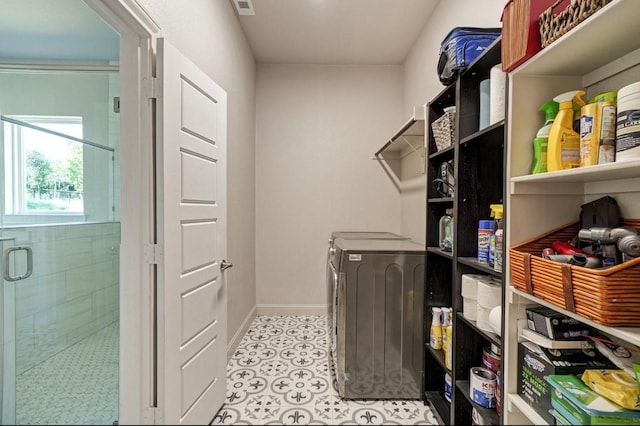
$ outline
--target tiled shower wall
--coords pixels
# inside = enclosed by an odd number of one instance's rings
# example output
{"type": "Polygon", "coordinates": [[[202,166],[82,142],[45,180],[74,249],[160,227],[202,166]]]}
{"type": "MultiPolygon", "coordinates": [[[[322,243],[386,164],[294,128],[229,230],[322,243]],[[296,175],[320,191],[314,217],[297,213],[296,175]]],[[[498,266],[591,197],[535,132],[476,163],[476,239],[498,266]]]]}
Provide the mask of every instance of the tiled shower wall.
{"type": "MultiPolygon", "coordinates": [[[[15,282],[16,316],[16,371],[18,375],[91,334],[116,321],[119,315],[119,262],[120,224],[116,222],[107,223],[26,227],[2,230],[4,236],[16,237],[15,244],[31,246],[33,253],[33,275],[28,279],[15,282]]],[[[16,264],[16,273],[24,269],[24,265],[16,264]]],[[[20,264],[24,260],[17,257],[20,264]]]]}

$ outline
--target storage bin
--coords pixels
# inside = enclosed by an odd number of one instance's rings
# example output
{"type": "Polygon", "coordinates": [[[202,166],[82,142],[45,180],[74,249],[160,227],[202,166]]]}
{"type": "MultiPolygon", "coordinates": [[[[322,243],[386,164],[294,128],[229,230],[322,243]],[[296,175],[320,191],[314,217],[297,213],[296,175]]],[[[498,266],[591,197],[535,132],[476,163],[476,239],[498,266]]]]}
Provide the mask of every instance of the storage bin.
{"type": "Polygon", "coordinates": [[[566,422],[570,424],[580,425],[629,424],[640,425],[640,412],[625,409],[594,392],[585,385],[579,377],[572,375],[549,375],[547,379],[552,387],[551,400],[553,409],[560,414],[560,422],[566,422]]]}
{"type": "MultiPolygon", "coordinates": [[[[557,13],[561,2],[566,4],[566,0],[557,0],[553,5],[545,10],[540,16],[539,23],[542,49],[546,47],[565,34],[598,10],[610,2],[612,0],[573,0],[567,5],[565,9],[557,13]]],[[[616,29],[612,28],[612,31],[616,29]]]]}
{"type": "Polygon", "coordinates": [[[541,50],[541,41],[539,21],[541,13],[553,4],[553,0],[508,0],[505,6],[501,17],[502,25],[502,34],[501,55],[502,71],[509,72],[533,56],[541,50]]]}
{"type": "MultiPolygon", "coordinates": [[[[576,222],[553,230],[534,239],[514,246],[510,250],[511,280],[514,287],[562,308],[606,326],[640,326],[640,257],[605,269],[593,269],[551,261],[541,257],[542,250],[550,246],[553,241],[568,241],[576,235],[580,227],[576,222]]],[[[638,229],[640,225],[640,219],[622,219],[621,224],[638,229]]]]}
{"type": "Polygon", "coordinates": [[[452,146],[455,135],[456,106],[452,106],[444,109],[443,115],[431,123],[433,135],[438,152],[452,146]]]}

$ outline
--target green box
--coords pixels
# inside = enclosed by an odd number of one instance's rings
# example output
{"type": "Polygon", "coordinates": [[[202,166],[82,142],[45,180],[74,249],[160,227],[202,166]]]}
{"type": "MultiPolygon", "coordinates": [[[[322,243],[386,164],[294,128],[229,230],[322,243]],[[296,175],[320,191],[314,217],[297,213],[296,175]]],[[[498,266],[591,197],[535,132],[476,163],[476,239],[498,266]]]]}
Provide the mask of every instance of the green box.
{"type": "Polygon", "coordinates": [[[587,369],[603,369],[615,367],[607,358],[594,349],[552,349],[544,348],[531,342],[526,341],[518,343],[518,370],[519,374],[517,388],[517,393],[543,417],[547,423],[553,424],[552,405],[551,398],[552,388],[546,378],[551,375],[561,375],[580,374],[587,369]]]}
{"type": "Polygon", "coordinates": [[[569,426],[573,425],[575,422],[570,421],[560,414],[557,410],[553,409],[552,414],[555,419],[555,423],[556,425],[569,426]]]}
{"type": "Polygon", "coordinates": [[[551,398],[552,406],[560,415],[559,420],[582,425],[596,425],[627,424],[640,425],[640,412],[626,409],[615,404],[604,397],[594,392],[588,387],[583,382],[577,375],[550,375],[547,380],[552,386],[551,398]]]}

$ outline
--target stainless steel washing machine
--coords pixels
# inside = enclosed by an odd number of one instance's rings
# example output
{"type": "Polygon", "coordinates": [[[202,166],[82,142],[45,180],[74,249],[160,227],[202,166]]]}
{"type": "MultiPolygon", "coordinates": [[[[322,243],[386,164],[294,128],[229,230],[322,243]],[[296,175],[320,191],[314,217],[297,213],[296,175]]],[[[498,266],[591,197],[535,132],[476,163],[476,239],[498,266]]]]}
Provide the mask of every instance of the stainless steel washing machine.
{"type": "Polygon", "coordinates": [[[328,281],[332,288],[333,299],[330,303],[332,313],[331,340],[331,358],[339,393],[345,399],[420,399],[424,338],[423,325],[424,269],[426,254],[424,246],[407,239],[353,239],[336,237],[329,252],[328,269],[328,281]]]}
{"type": "Polygon", "coordinates": [[[334,245],[335,239],[340,238],[347,240],[408,240],[411,238],[394,233],[381,231],[333,231],[328,241],[327,266],[326,272],[327,284],[327,291],[329,316],[327,321],[329,329],[330,336],[332,335],[331,331],[335,324],[335,311],[333,307],[335,304],[335,282],[334,277],[339,266],[331,263],[332,257],[336,252],[334,245]]]}
{"type": "MultiPolygon", "coordinates": [[[[328,322],[327,320],[328,334],[330,337],[330,344],[331,348],[335,348],[335,328],[337,325],[335,318],[336,295],[337,271],[339,268],[338,262],[339,258],[335,257],[336,251],[334,243],[337,238],[348,240],[408,240],[411,238],[394,233],[383,231],[333,231],[328,241],[327,264],[326,270],[327,290],[328,322]]],[[[332,355],[330,350],[329,358],[329,363],[332,364],[332,355]]]]}

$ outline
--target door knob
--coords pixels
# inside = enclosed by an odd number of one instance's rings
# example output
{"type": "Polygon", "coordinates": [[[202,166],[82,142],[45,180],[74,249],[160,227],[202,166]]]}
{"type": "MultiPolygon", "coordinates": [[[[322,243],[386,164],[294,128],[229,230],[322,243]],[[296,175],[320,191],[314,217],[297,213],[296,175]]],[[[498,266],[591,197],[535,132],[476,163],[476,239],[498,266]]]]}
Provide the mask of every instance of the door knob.
{"type": "Polygon", "coordinates": [[[229,268],[233,266],[233,263],[229,262],[225,261],[227,260],[222,260],[220,266],[221,270],[224,271],[229,268]]]}

